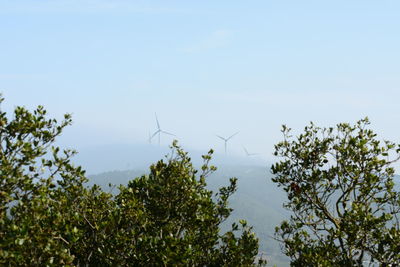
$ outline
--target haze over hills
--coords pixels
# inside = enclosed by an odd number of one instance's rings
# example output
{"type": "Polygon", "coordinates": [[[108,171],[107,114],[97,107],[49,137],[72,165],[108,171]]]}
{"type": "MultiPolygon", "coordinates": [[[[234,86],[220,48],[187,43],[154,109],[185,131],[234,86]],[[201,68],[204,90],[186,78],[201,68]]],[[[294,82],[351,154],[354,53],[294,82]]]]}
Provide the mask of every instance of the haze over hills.
{"type": "MultiPolygon", "coordinates": [[[[76,164],[82,165],[88,174],[96,174],[116,170],[147,170],[150,165],[170,154],[171,152],[170,148],[166,146],[160,146],[153,144],[121,144],[119,145],[113,144],[111,145],[102,145],[83,147],[77,147],[78,154],[73,159],[76,164]]],[[[247,156],[243,150],[243,156],[232,155],[228,152],[227,156],[226,154],[214,151],[212,163],[217,166],[226,165],[243,165],[245,166],[252,165],[265,167],[271,165],[257,155],[253,156],[247,156]]],[[[203,151],[187,149],[183,147],[184,150],[188,152],[195,166],[199,166],[202,162],[201,155],[207,154],[209,148],[204,149],[203,151]]]]}

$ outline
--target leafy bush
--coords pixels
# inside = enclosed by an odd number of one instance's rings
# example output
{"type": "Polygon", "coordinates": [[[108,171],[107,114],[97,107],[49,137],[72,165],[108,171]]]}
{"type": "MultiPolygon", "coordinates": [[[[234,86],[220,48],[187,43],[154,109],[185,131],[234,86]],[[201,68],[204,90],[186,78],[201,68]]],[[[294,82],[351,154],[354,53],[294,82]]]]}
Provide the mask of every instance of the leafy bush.
{"type": "Polygon", "coordinates": [[[283,242],[285,254],[292,258],[292,266],[362,266],[368,263],[377,263],[381,266],[400,266],[400,223],[399,219],[400,203],[400,193],[394,189],[394,169],[391,165],[400,158],[400,146],[388,141],[380,141],[376,139],[376,134],[368,128],[369,122],[367,118],[353,126],[345,123],[337,125],[336,129],[332,128],[319,128],[312,124],[306,127],[304,132],[297,137],[290,136],[290,128],[283,127],[284,140],[275,146],[275,155],[284,158],[272,167],[272,171],[275,176],[273,180],[287,192],[288,200],[285,204],[286,208],[292,211],[291,219],[282,223],[276,230],[277,237],[283,242]]]}

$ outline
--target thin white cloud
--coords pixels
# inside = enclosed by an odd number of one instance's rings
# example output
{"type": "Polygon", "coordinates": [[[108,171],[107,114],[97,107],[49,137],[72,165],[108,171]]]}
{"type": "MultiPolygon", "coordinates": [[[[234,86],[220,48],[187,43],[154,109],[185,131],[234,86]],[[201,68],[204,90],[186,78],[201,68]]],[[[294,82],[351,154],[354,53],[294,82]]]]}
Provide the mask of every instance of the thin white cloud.
{"type": "Polygon", "coordinates": [[[195,44],[189,46],[183,49],[184,52],[190,53],[194,53],[199,52],[225,47],[229,44],[232,38],[232,32],[227,30],[217,30],[210,34],[210,35],[199,41],[195,44]]]}

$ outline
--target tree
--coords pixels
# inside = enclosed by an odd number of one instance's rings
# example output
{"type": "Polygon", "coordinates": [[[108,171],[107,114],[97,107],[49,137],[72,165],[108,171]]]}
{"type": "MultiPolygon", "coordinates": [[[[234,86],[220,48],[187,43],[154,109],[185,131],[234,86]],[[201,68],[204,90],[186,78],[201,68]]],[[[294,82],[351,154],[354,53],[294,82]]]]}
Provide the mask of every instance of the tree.
{"type": "MultiPolygon", "coordinates": [[[[150,167],[150,173],[129,182],[128,186],[120,187],[121,192],[116,198],[117,204],[121,207],[132,201],[136,201],[141,205],[141,209],[147,221],[136,244],[132,248],[136,256],[132,255],[131,261],[145,262],[149,265],[156,265],[160,263],[164,266],[178,265],[189,266],[230,266],[234,265],[243,266],[252,266],[258,251],[258,241],[245,221],[240,221],[242,232],[238,238],[235,234],[239,228],[237,224],[232,225],[232,230],[224,234],[219,233],[221,224],[229,217],[231,210],[228,206],[228,199],[236,191],[236,178],[231,178],[229,186],[220,188],[219,192],[213,196],[213,192],[206,188],[206,177],[217,168],[208,165],[213,151],[202,157],[205,161],[200,173],[194,168],[188,155],[174,141],[172,153],[166,162],[160,161],[150,167]],[[140,247],[148,249],[142,252],[140,247]]],[[[129,224],[124,224],[124,228],[129,228],[129,224]]]]}
{"type": "Polygon", "coordinates": [[[219,227],[230,214],[231,210],[228,206],[228,199],[236,189],[236,179],[232,178],[229,186],[220,188],[219,192],[215,194],[206,188],[206,176],[216,169],[209,165],[213,151],[203,157],[205,161],[200,173],[193,167],[190,158],[175,142],[172,148],[172,154],[166,161],[162,160],[151,166],[149,174],[132,180],[127,186],[121,186],[117,194],[105,193],[99,186],[85,187],[85,172],[71,163],[71,157],[76,153],[71,150],[64,150],[61,154],[59,148],[54,145],[55,140],[71,122],[71,115],[65,115],[64,120],[60,123],[53,119],[47,119],[45,109],[40,106],[31,113],[23,107],[16,107],[13,118],[8,117],[4,111],[0,115],[0,266],[164,266],[168,265],[199,266],[250,266],[254,265],[258,250],[258,240],[245,221],[240,221],[240,225],[234,224],[231,230],[221,235],[219,227]]]}
{"type": "Polygon", "coordinates": [[[46,119],[46,111],[40,105],[33,113],[20,106],[15,109],[13,118],[8,117],[5,112],[0,112],[0,253],[0,266],[19,266],[72,265],[75,256],[70,253],[70,247],[77,237],[77,233],[72,214],[86,194],[83,184],[86,180],[82,169],[71,164],[70,160],[75,152],[71,150],[64,150],[61,155],[59,147],[52,146],[56,137],[60,135],[65,127],[71,123],[70,115],[65,115],[63,120],[60,124],[54,119],[46,119]]]}
{"type": "Polygon", "coordinates": [[[340,124],[335,128],[320,128],[311,123],[297,138],[290,135],[290,129],[283,125],[284,140],[275,146],[275,155],[284,158],[272,166],[273,181],[287,192],[288,200],[284,206],[292,212],[290,220],[283,222],[276,230],[277,238],[283,242],[284,253],[292,259],[291,266],[361,266],[368,263],[378,263],[382,266],[400,266],[400,226],[399,222],[400,200],[399,192],[395,190],[393,163],[400,157],[400,147],[390,141],[378,141],[374,132],[368,128],[369,122],[367,118],[357,122],[354,126],[344,123],[340,124]]]}

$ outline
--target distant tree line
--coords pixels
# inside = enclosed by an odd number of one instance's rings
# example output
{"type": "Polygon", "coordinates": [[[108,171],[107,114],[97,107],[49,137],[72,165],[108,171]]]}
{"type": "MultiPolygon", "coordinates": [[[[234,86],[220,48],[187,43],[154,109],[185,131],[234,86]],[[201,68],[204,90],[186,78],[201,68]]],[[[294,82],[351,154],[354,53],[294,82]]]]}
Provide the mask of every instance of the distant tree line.
{"type": "MultiPolygon", "coordinates": [[[[174,142],[169,156],[150,166],[149,174],[133,179],[126,186],[120,185],[118,193],[107,192],[96,185],[88,187],[83,168],[71,164],[71,157],[77,152],[70,150],[62,150],[53,144],[65,127],[71,124],[71,116],[67,114],[62,122],[47,118],[46,110],[40,106],[32,112],[18,106],[11,117],[0,111],[0,266],[243,266],[266,265],[265,260],[258,256],[258,239],[244,220],[234,223],[228,232],[222,233],[220,226],[230,215],[232,210],[228,205],[229,198],[237,189],[236,178],[231,178],[229,185],[222,187],[215,193],[206,188],[206,177],[217,169],[210,164],[212,151],[203,156],[204,164],[200,169],[194,168],[188,155],[174,142]]],[[[288,200],[284,205],[293,212],[291,218],[276,228],[276,236],[282,243],[283,252],[290,257],[292,266],[360,266],[376,263],[381,266],[400,266],[400,194],[395,188],[393,162],[400,157],[400,146],[388,141],[380,142],[373,131],[367,128],[369,121],[365,119],[354,125],[340,124],[335,128],[318,128],[311,123],[299,137],[291,137],[289,128],[283,127],[284,140],[275,146],[275,155],[282,159],[272,166],[273,181],[287,192],[288,200]]]]}

